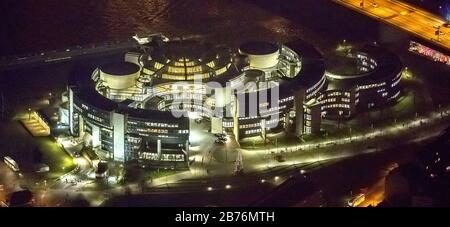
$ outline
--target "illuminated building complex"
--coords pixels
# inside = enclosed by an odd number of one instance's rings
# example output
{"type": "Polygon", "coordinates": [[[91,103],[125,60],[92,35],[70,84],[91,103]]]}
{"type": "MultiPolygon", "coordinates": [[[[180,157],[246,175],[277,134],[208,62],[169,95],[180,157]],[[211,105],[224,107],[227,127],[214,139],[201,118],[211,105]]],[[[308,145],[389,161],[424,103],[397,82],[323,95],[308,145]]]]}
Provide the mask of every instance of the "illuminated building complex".
{"type": "Polygon", "coordinates": [[[323,117],[334,119],[339,118],[349,118],[358,112],[377,107],[382,107],[394,101],[400,96],[401,92],[400,84],[403,70],[403,66],[399,58],[394,54],[386,50],[376,46],[365,46],[354,54],[347,57],[353,59],[355,63],[355,69],[353,73],[349,73],[335,72],[328,69],[326,73],[328,84],[328,89],[317,97],[320,104],[323,117]]]}
{"type": "MultiPolygon", "coordinates": [[[[186,167],[189,159],[189,146],[190,118],[205,118],[210,125],[210,132],[230,134],[237,142],[247,137],[260,136],[264,138],[267,133],[282,131],[300,136],[319,132],[323,112],[330,111],[330,108],[323,108],[325,95],[332,96],[334,91],[326,90],[327,82],[324,62],[320,53],[313,47],[301,41],[282,44],[263,42],[249,42],[242,45],[236,50],[223,46],[191,40],[176,40],[166,41],[155,39],[150,42],[142,45],[135,51],[126,53],[124,62],[114,62],[100,66],[85,67],[71,77],[68,87],[69,101],[69,122],[71,133],[75,136],[84,136],[89,144],[107,152],[111,160],[122,162],[137,160],[148,162],[153,166],[168,165],[175,167],[186,167]]],[[[395,98],[394,89],[386,88],[395,82],[395,78],[389,78],[389,85],[385,84],[381,86],[364,83],[352,88],[350,97],[360,94],[362,100],[362,91],[376,86],[385,88],[390,98],[395,98]]],[[[383,63],[381,59],[361,59],[361,64],[370,68],[383,63]]],[[[344,96],[348,90],[340,90],[344,96]]],[[[380,75],[386,71],[378,70],[380,75]]]]}

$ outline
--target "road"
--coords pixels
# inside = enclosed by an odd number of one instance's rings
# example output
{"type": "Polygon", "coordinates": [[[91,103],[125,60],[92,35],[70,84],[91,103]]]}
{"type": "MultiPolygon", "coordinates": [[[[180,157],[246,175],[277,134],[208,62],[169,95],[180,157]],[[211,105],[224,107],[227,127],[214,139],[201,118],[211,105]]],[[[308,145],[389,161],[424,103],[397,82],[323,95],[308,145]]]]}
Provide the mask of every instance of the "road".
{"type": "Polygon", "coordinates": [[[1,208],[1,203],[6,202],[9,198],[8,199],[9,194],[16,191],[21,190],[19,176],[3,163],[3,159],[0,163],[0,206],[1,208]]]}
{"type": "Polygon", "coordinates": [[[134,39],[130,39],[123,41],[118,41],[95,45],[89,46],[79,46],[72,48],[68,48],[64,50],[59,50],[44,52],[37,54],[31,54],[24,56],[16,56],[6,57],[0,58],[0,70],[11,70],[27,66],[46,64],[68,61],[72,60],[76,58],[81,58],[89,56],[93,56],[104,55],[114,53],[121,53],[125,50],[128,50],[137,47],[138,43],[134,39]]]}
{"type": "Polygon", "coordinates": [[[385,169],[381,170],[380,177],[374,184],[369,187],[365,193],[365,199],[362,203],[357,206],[360,207],[376,206],[384,200],[385,184],[385,179],[388,174],[394,169],[398,167],[398,163],[390,163],[385,169]]]}
{"type": "MultiPolygon", "coordinates": [[[[208,151],[213,144],[212,140],[196,151],[197,160],[190,170],[169,176],[165,176],[154,179],[146,185],[145,190],[140,184],[128,184],[124,186],[118,186],[113,178],[106,185],[96,181],[95,177],[91,175],[92,169],[88,163],[76,161],[80,166],[79,171],[67,174],[56,183],[48,182],[42,193],[36,193],[38,196],[37,205],[44,206],[54,206],[63,203],[68,199],[81,195],[89,201],[92,206],[97,206],[107,199],[113,196],[127,194],[127,190],[132,194],[148,193],[167,194],[179,192],[204,192],[220,190],[227,190],[227,186],[232,189],[240,188],[244,185],[264,183],[269,183],[274,186],[282,183],[291,172],[300,168],[307,172],[313,171],[341,158],[351,157],[356,155],[374,152],[405,143],[416,142],[438,135],[447,125],[441,123],[450,119],[450,108],[446,107],[423,116],[418,116],[414,119],[396,122],[385,127],[379,128],[363,133],[356,133],[338,138],[331,138],[316,142],[311,142],[290,146],[281,146],[277,148],[242,150],[244,158],[245,177],[240,179],[230,176],[232,172],[233,162],[219,162],[213,158],[211,163],[208,151]],[[277,162],[270,157],[269,152],[278,152],[281,150],[285,151],[286,162],[277,162]],[[201,157],[209,159],[202,165],[200,161],[201,157]],[[205,174],[205,167],[214,170],[205,174]]],[[[368,193],[368,202],[378,202],[382,199],[383,187],[383,181],[381,180],[373,185],[368,193]]],[[[8,182],[9,187],[13,181],[0,179],[0,183],[8,182]]],[[[4,168],[3,173],[11,172],[4,168]]],[[[215,139],[211,134],[209,140],[215,139]]],[[[16,174],[6,174],[11,177],[16,174]]]]}
{"type": "MultiPolygon", "coordinates": [[[[269,152],[273,152],[277,153],[281,151],[291,152],[304,151],[306,152],[321,148],[327,148],[336,149],[337,146],[348,145],[352,147],[357,143],[362,143],[369,144],[368,141],[379,139],[386,141],[387,137],[396,138],[415,129],[424,129],[429,128],[429,125],[434,124],[444,119],[449,119],[450,115],[450,107],[446,108],[443,108],[437,112],[430,113],[425,116],[419,116],[412,120],[400,121],[394,124],[381,128],[376,128],[368,132],[366,132],[344,136],[339,138],[325,139],[318,142],[309,142],[298,145],[280,146],[278,148],[256,149],[249,150],[241,149],[244,153],[244,158],[246,153],[250,156],[255,155],[264,155],[269,152]]],[[[415,134],[411,140],[414,142],[418,142],[438,135],[438,134],[442,128],[431,134],[429,133],[423,135],[415,134]]],[[[318,161],[317,159],[309,161],[318,161]]],[[[295,164],[288,161],[289,164],[295,164]]],[[[441,126],[445,126],[446,128],[446,124],[441,126]]],[[[368,152],[371,152],[369,148],[368,152]]]]}
{"type": "Polygon", "coordinates": [[[375,0],[377,1],[369,0],[331,0],[334,2],[353,10],[397,27],[420,37],[448,50],[450,50],[450,28],[442,27],[442,26],[446,21],[442,18],[426,11],[400,1],[386,0],[375,0]],[[435,26],[440,26],[441,35],[439,37],[435,34],[436,30],[435,26]],[[361,2],[364,2],[364,7],[360,6],[361,2]],[[371,4],[376,1],[376,5],[371,4]]]}

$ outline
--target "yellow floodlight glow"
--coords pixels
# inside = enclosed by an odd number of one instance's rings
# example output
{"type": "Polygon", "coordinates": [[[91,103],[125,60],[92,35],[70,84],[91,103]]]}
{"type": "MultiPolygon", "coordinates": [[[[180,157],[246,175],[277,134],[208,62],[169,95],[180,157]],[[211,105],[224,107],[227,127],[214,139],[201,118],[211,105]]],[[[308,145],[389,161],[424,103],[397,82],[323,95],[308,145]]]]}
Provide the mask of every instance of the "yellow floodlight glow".
{"type": "Polygon", "coordinates": [[[85,158],[79,157],[74,159],[75,164],[79,165],[80,166],[86,166],[88,164],[87,160],[83,159],[85,158]]]}

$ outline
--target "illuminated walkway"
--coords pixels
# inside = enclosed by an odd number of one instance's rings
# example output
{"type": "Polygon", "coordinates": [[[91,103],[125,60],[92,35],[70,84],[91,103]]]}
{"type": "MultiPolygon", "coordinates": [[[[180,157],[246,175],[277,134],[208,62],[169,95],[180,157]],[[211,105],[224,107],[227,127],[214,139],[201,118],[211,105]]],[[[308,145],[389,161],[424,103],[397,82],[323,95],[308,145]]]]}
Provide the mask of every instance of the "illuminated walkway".
{"type": "Polygon", "coordinates": [[[37,112],[33,111],[24,116],[20,121],[29,132],[34,136],[49,136],[50,134],[50,129],[48,125],[37,112]]]}
{"type": "MultiPolygon", "coordinates": [[[[438,127],[445,126],[436,124],[450,118],[450,106],[423,116],[419,116],[413,119],[401,121],[391,125],[374,129],[365,133],[356,133],[339,138],[300,144],[293,146],[281,146],[277,148],[259,149],[241,149],[244,156],[244,166],[246,173],[264,176],[265,182],[253,181],[253,183],[269,183],[275,186],[283,182],[292,173],[291,169],[312,172],[316,169],[320,168],[334,160],[338,161],[340,157],[344,158],[366,153],[374,152],[388,148],[384,146],[380,147],[376,146],[372,148],[366,147],[374,141],[385,141],[388,146],[395,146],[391,139],[395,137],[399,139],[412,132],[412,137],[398,142],[405,143],[423,140],[437,135],[443,130],[438,127]],[[276,152],[282,150],[296,156],[287,157],[286,162],[269,161],[273,158],[264,157],[270,152],[276,152]],[[433,134],[421,129],[432,128],[433,134]],[[311,158],[306,158],[301,154],[311,154],[311,158]],[[424,133],[415,133],[420,129],[424,133]],[[346,150],[345,154],[337,150],[346,150]],[[323,151],[318,149],[326,148],[323,151]],[[287,171],[278,171],[283,169],[287,171]]],[[[71,197],[82,194],[90,201],[92,205],[97,206],[107,199],[115,195],[124,195],[128,189],[131,194],[152,193],[152,189],[159,194],[167,193],[168,194],[179,191],[209,191],[209,185],[213,186],[212,190],[217,189],[214,185],[217,176],[222,190],[227,190],[225,186],[228,185],[232,188],[238,188],[245,185],[227,177],[232,174],[228,167],[233,167],[234,163],[212,163],[210,168],[219,168],[227,167],[227,169],[213,174],[207,174],[200,164],[196,164],[190,170],[171,175],[153,179],[151,182],[146,182],[151,190],[147,192],[142,191],[142,186],[136,183],[128,184],[123,186],[111,185],[112,188],[103,190],[84,187],[93,180],[84,178],[77,185],[68,187],[63,180],[47,190],[47,196],[58,197],[61,201],[67,196],[71,197]],[[191,179],[187,182],[183,180],[191,179]]],[[[368,192],[367,202],[363,206],[376,204],[383,199],[382,181],[375,184],[368,192]]],[[[74,171],[64,176],[71,178],[79,178],[82,173],[74,171]]],[[[45,202],[50,204],[46,198],[45,202]]]]}
{"type": "MultiPolygon", "coordinates": [[[[370,144],[370,141],[381,140],[384,138],[402,136],[413,130],[424,128],[434,127],[433,124],[450,117],[450,108],[443,108],[438,112],[432,112],[425,116],[419,116],[412,120],[400,121],[389,126],[374,129],[369,132],[350,135],[339,138],[323,140],[319,142],[313,142],[296,145],[286,146],[278,146],[278,148],[244,149],[239,149],[243,152],[244,158],[244,167],[251,172],[260,172],[271,168],[285,166],[292,166],[307,163],[325,162],[339,158],[349,157],[361,154],[375,152],[386,148],[368,148],[364,145],[362,149],[357,149],[361,145],[370,144]],[[294,155],[311,154],[311,158],[305,158],[305,156],[291,156],[284,162],[271,161],[270,153],[277,153],[281,151],[294,155]],[[347,152],[337,152],[337,150],[346,146],[350,146],[347,152]],[[319,151],[316,149],[327,149],[324,151],[319,151]]],[[[160,185],[165,185],[177,182],[183,179],[191,179],[199,177],[206,177],[209,175],[199,166],[191,167],[191,170],[153,180],[151,185],[155,186],[160,185]]],[[[416,142],[437,136],[441,132],[440,128],[436,133],[415,134],[413,140],[403,141],[403,143],[416,142]]],[[[216,176],[222,176],[231,175],[232,171],[223,171],[216,176]]],[[[219,166],[214,167],[219,168],[219,166]]]]}
{"type": "Polygon", "coordinates": [[[336,3],[371,17],[392,25],[421,37],[449,50],[450,50],[450,28],[441,27],[446,21],[442,18],[437,16],[426,11],[399,1],[387,0],[365,0],[363,8],[360,5],[363,0],[331,0],[336,3]],[[438,30],[434,26],[440,26],[441,35],[439,35],[439,41],[438,36],[434,33],[438,30]],[[372,3],[376,1],[376,5],[372,3]]]}
{"type": "MultiPolygon", "coordinates": [[[[259,158],[272,151],[276,152],[277,148],[265,149],[260,149],[242,150],[244,155],[244,165],[256,174],[269,173],[283,167],[295,169],[300,168],[306,172],[314,171],[315,169],[323,167],[323,165],[339,157],[333,156],[331,151],[336,151],[337,148],[346,145],[355,146],[357,141],[362,144],[369,144],[369,140],[382,139],[391,136],[399,136],[411,130],[425,128],[434,127],[434,124],[450,117],[450,108],[443,108],[438,112],[433,112],[425,116],[421,116],[417,117],[413,120],[402,121],[387,127],[376,128],[371,132],[349,136],[343,138],[326,140],[319,142],[302,144],[295,146],[279,147],[278,151],[286,149],[296,154],[309,153],[313,154],[318,152],[316,148],[329,148],[330,156],[323,153],[320,156],[308,161],[300,157],[291,157],[285,162],[277,162],[270,164],[270,168],[267,167],[267,161],[259,158]]],[[[154,189],[160,189],[156,193],[169,193],[179,190],[186,191],[185,184],[176,184],[183,180],[190,179],[191,185],[196,183],[195,187],[190,186],[188,191],[208,191],[204,182],[208,174],[196,174],[194,169],[171,175],[153,179],[152,183],[147,181],[147,185],[154,189]],[[169,185],[171,190],[163,190],[169,185]]],[[[104,201],[114,195],[123,195],[127,189],[133,194],[137,194],[146,193],[141,190],[141,185],[133,183],[122,186],[114,186],[113,188],[105,190],[91,190],[80,187],[58,187],[47,190],[53,194],[70,195],[82,194],[90,201],[92,205],[98,206],[104,201]]],[[[381,201],[383,197],[381,180],[370,189],[367,203],[361,206],[373,205],[381,201]]],[[[436,136],[442,131],[438,128],[437,133],[414,134],[414,139],[401,142],[404,143],[419,141],[436,136]]],[[[351,149],[342,157],[348,157],[365,153],[376,152],[377,148],[365,149],[367,150],[351,149]]],[[[276,178],[268,178],[266,183],[276,185],[285,181],[287,178],[284,173],[279,172],[276,178]]],[[[230,187],[238,187],[243,185],[233,184],[230,179],[230,187]]],[[[223,177],[230,176],[231,172],[228,174],[219,174],[223,177]]],[[[222,178],[222,182],[228,182],[226,178],[222,178]]],[[[67,175],[76,177],[77,173],[67,175]]],[[[286,175],[292,172],[286,171],[286,175]]],[[[80,186],[84,185],[80,181],[80,186]]]]}
{"type": "MultiPolygon", "coordinates": [[[[319,148],[332,147],[338,145],[350,144],[350,143],[367,141],[371,139],[387,136],[398,135],[409,131],[415,128],[417,129],[423,126],[431,124],[437,121],[450,116],[450,108],[442,109],[440,112],[433,112],[426,116],[421,116],[417,117],[413,120],[405,121],[400,121],[393,125],[381,128],[376,128],[369,132],[362,134],[356,134],[340,138],[330,139],[319,142],[306,143],[298,145],[286,146],[279,146],[278,148],[258,149],[253,149],[247,151],[257,153],[262,153],[286,151],[288,152],[303,151],[307,152],[309,151],[313,152],[314,149],[319,148]]],[[[427,138],[415,138],[419,141],[427,138]]],[[[429,135],[431,137],[435,135],[429,135]]]]}

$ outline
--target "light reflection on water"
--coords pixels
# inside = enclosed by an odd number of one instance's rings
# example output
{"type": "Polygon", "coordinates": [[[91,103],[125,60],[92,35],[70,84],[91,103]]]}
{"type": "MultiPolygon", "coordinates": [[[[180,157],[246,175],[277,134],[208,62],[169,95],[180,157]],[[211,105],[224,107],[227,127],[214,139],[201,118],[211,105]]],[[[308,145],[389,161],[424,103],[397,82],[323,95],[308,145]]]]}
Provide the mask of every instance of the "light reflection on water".
{"type": "Polygon", "coordinates": [[[65,0],[63,4],[58,0],[37,1],[33,0],[23,0],[12,3],[8,15],[10,27],[9,32],[9,42],[14,48],[13,53],[35,52],[45,49],[55,49],[82,44],[94,43],[108,40],[125,39],[136,33],[140,34],[157,33],[161,32],[170,36],[201,35],[209,36],[218,42],[224,42],[234,45],[250,39],[266,40],[287,41],[301,36],[306,39],[315,39],[302,28],[279,16],[275,15],[247,2],[240,0],[121,0],[65,0]]]}

